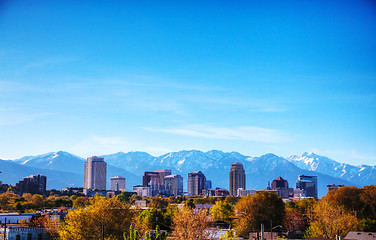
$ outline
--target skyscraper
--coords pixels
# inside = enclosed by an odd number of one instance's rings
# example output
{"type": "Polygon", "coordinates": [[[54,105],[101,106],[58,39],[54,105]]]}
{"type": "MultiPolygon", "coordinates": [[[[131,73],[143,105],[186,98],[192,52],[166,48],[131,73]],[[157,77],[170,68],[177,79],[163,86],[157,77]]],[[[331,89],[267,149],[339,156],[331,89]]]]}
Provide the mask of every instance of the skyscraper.
{"type": "Polygon", "coordinates": [[[160,185],[161,185],[160,180],[159,173],[157,172],[145,172],[143,178],[143,186],[148,186],[151,188],[152,192],[152,196],[154,196],[158,194],[159,193],[160,185]]]}
{"type": "Polygon", "coordinates": [[[165,192],[168,195],[172,195],[176,196],[182,194],[183,192],[183,177],[180,175],[167,175],[169,176],[165,176],[164,180],[165,192]]]}
{"type": "Polygon", "coordinates": [[[153,172],[157,172],[159,175],[160,180],[159,181],[159,191],[160,193],[164,193],[165,191],[165,185],[164,180],[165,182],[165,177],[172,174],[172,171],[167,169],[162,169],[164,170],[153,170],[153,172]]]}
{"type": "Polygon", "coordinates": [[[238,188],[246,189],[245,171],[242,163],[232,163],[230,170],[229,176],[230,190],[230,195],[237,196],[237,192],[238,188]]]}
{"type": "Polygon", "coordinates": [[[206,185],[206,178],[204,174],[200,171],[196,171],[188,174],[188,194],[193,195],[197,195],[201,194],[203,189],[205,189],[206,185]]]}
{"type": "Polygon", "coordinates": [[[84,163],[84,189],[92,189],[105,190],[106,188],[106,179],[107,165],[104,161],[104,158],[100,158],[96,156],[92,156],[87,158],[87,162],[84,163]]]}
{"type": "Polygon", "coordinates": [[[317,176],[309,176],[301,175],[298,178],[297,182],[296,180],[296,188],[299,189],[303,190],[303,196],[306,197],[312,197],[316,198],[318,197],[317,190],[317,176]]]}
{"type": "Polygon", "coordinates": [[[123,177],[119,176],[115,176],[110,179],[110,189],[113,191],[126,191],[126,179],[123,177]]]}

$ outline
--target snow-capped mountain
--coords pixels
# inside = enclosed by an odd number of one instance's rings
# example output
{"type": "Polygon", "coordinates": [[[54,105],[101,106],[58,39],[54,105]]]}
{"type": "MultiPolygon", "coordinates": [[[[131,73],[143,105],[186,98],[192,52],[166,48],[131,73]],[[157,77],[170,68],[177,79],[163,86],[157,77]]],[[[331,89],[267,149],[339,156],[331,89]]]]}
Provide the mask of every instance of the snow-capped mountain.
{"type": "Polygon", "coordinates": [[[7,160],[0,160],[0,170],[1,172],[0,177],[0,181],[5,184],[10,184],[14,185],[25,177],[32,175],[42,174],[47,176],[47,189],[61,189],[65,187],[78,187],[82,186],[83,176],[77,173],[60,171],[55,170],[32,167],[21,165],[15,162],[7,160]]]}
{"type": "Polygon", "coordinates": [[[319,198],[327,193],[326,185],[333,184],[354,185],[354,183],[341,179],[308,170],[302,169],[298,167],[284,158],[277,156],[273,154],[269,153],[264,155],[260,157],[254,158],[250,165],[246,166],[246,175],[247,187],[251,189],[265,189],[268,183],[271,182],[279,176],[280,176],[287,180],[289,184],[289,187],[294,188],[296,187],[296,181],[299,175],[313,175],[317,176],[318,180],[318,192],[319,198]]]}
{"type": "Polygon", "coordinates": [[[40,155],[36,156],[26,156],[22,158],[14,160],[15,162],[25,166],[34,167],[45,169],[57,170],[82,174],[83,168],[84,159],[75,155],[62,151],[53,152],[40,155]],[[78,165],[82,166],[81,168],[77,168],[78,165]]]}
{"type": "MultiPolygon", "coordinates": [[[[326,184],[339,184],[360,186],[374,184],[376,175],[374,167],[364,165],[357,167],[346,164],[341,164],[330,159],[310,153],[306,153],[299,156],[293,155],[287,159],[270,153],[259,157],[245,156],[236,152],[224,152],[216,150],[205,152],[194,150],[169,153],[156,157],[144,152],[117,153],[103,156],[107,164],[107,182],[109,186],[110,178],[117,175],[126,176],[126,187],[129,192],[134,185],[142,184],[142,177],[145,171],[151,171],[159,169],[171,169],[173,174],[183,175],[185,187],[187,183],[187,173],[194,171],[202,171],[208,180],[212,181],[212,187],[229,188],[229,172],[231,164],[235,162],[241,162],[245,169],[246,175],[247,189],[261,190],[266,188],[268,183],[280,176],[289,181],[290,187],[295,187],[295,183],[299,175],[314,175],[318,176],[319,196],[326,195],[326,184]]],[[[5,183],[13,184],[30,174],[37,174],[41,172],[46,175],[51,184],[47,187],[62,188],[68,186],[83,186],[83,167],[85,159],[63,151],[58,151],[36,156],[29,156],[7,162],[13,164],[11,169],[7,167],[8,175],[15,172],[17,176],[13,175],[12,182],[5,178],[0,179],[5,183]]],[[[0,177],[5,177],[3,164],[0,168],[3,173],[0,177]]]]}
{"type": "Polygon", "coordinates": [[[249,189],[265,189],[268,183],[280,176],[288,180],[291,187],[295,187],[295,183],[299,175],[303,174],[308,175],[317,175],[319,179],[319,196],[326,195],[326,186],[329,184],[334,184],[355,185],[348,181],[308,170],[302,169],[284,158],[271,154],[267,154],[260,157],[249,157],[236,152],[226,153],[221,151],[215,150],[204,152],[196,150],[183,151],[168,153],[158,157],[151,157],[146,153],[135,152],[127,153],[120,153],[103,156],[107,162],[117,167],[131,169],[136,165],[138,169],[132,172],[142,177],[144,171],[150,171],[158,169],[171,169],[173,174],[178,174],[183,175],[185,186],[188,173],[194,171],[202,171],[205,175],[207,179],[212,180],[213,187],[229,188],[229,170],[232,163],[237,162],[241,162],[245,168],[247,187],[249,189]],[[145,160],[142,156],[147,156],[147,163],[145,160]]]}
{"type": "Polygon", "coordinates": [[[357,184],[361,186],[365,185],[374,184],[376,183],[376,166],[370,166],[366,165],[354,166],[349,164],[341,163],[335,161],[326,157],[317,155],[311,152],[306,152],[299,156],[297,155],[292,155],[287,159],[293,163],[300,168],[332,176],[346,180],[357,184]]]}
{"type": "MultiPolygon", "coordinates": [[[[40,172],[44,173],[53,171],[66,172],[64,173],[74,174],[75,178],[71,181],[71,179],[63,177],[58,178],[54,177],[54,173],[50,175],[51,174],[46,174],[48,183],[52,184],[47,186],[49,188],[57,188],[59,189],[70,186],[81,187],[83,186],[83,182],[84,166],[85,159],[82,158],[64,151],[57,151],[35,156],[27,156],[13,161],[13,164],[21,165],[27,169],[40,169],[31,173],[19,174],[16,180],[10,181],[4,181],[8,183],[14,184],[19,181],[24,177],[31,174],[37,174],[40,172]],[[66,179],[72,183],[68,184],[63,184],[66,179]]],[[[107,184],[109,188],[109,186],[111,177],[119,175],[127,178],[127,189],[131,190],[133,185],[139,184],[141,178],[126,170],[122,168],[115,167],[108,163],[107,166],[107,184]]]]}

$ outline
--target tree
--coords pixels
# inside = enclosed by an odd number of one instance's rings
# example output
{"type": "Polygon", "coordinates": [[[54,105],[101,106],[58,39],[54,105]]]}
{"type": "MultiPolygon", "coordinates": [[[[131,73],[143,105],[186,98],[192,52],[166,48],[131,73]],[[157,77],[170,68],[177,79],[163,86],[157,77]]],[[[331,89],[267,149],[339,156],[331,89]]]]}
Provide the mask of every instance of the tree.
{"type": "Polygon", "coordinates": [[[250,196],[241,198],[235,206],[236,218],[235,222],[236,226],[235,228],[238,234],[242,236],[246,237],[250,231],[254,231],[259,230],[261,223],[264,224],[266,229],[271,228],[271,221],[275,225],[281,225],[283,221],[285,214],[285,206],[281,198],[275,193],[263,191],[250,196]]]}
{"type": "Polygon", "coordinates": [[[350,186],[346,186],[340,188],[335,191],[331,191],[327,193],[327,195],[322,199],[333,205],[336,205],[341,206],[345,209],[353,212],[357,215],[362,212],[362,211],[364,204],[361,199],[361,197],[362,189],[356,187],[350,186]]]}
{"type": "Polygon", "coordinates": [[[371,217],[375,219],[376,219],[376,186],[374,185],[370,185],[364,187],[362,192],[360,196],[360,198],[362,201],[364,205],[363,206],[363,212],[366,217],[371,217]]]}
{"type": "Polygon", "coordinates": [[[223,236],[221,233],[220,240],[237,240],[239,239],[234,231],[231,230],[227,231],[223,236]]]}
{"type": "Polygon", "coordinates": [[[161,209],[163,209],[167,208],[169,203],[168,200],[160,197],[151,197],[149,205],[150,208],[161,209]]]}
{"type": "Polygon", "coordinates": [[[129,234],[125,233],[123,235],[124,240],[139,240],[139,234],[137,230],[136,231],[133,225],[130,225],[129,232],[129,234]]]}
{"type": "Polygon", "coordinates": [[[173,222],[172,235],[174,239],[185,240],[200,240],[211,239],[210,232],[207,230],[210,226],[211,221],[210,217],[206,213],[206,211],[202,210],[198,211],[198,213],[195,213],[194,210],[184,206],[183,208],[174,212],[173,218],[173,222]]]}
{"type": "Polygon", "coordinates": [[[225,198],[225,202],[229,203],[233,205],[235,205],[239,200],[240,199],[234,196],[228,196],[225,198]]]}
{"type": "Polygon", "coordinates": [[[84,207],[90,204],[90,199],[87,197],[77,197],[77,198],[73,200],[73,207],[75,208],[84,207]]]}
{"type": "Polygon", "coordinates": [[[155,240],[167,240],[167,233],[163,232],[163,233],[160,232],[160,228],[158,224],[156,227],[156,235],[155,240]]]}
{"type": "Polygon", "coordinates": [[[311,211],[311,222],[309,227],[306,232],[306,236],[311,237],[320,237],[335,238],[338,233],[342,238],[346,236],[349,231],[352,231],[357,229],[359,225],[359,220],[342,206],[335,204],[331,203],[326,200],[321,200],[315,205],[311,211]]]}
{"type": "Polygon", "coordinates": [[[115,198],[106,199],[106,198],[96,196],[91,200],[91,204],[85,208],[79,208],[69,211],[64,223],[59,230],[60,239],[100,239],[103,235],[110,238],[121,238],[124,232],[128,230],[134,214],[131,210],[129,205],[121,202],[115,198]]]}
{"type": "Polygon", "coordinates": [[[151,208],[146,210],[142,211],[138,217],[137,228],[139,231],[143,232],[147,230],[155,229],[157,226],[161,225],[164,230],[170,230],[171,222],[171,211],[169,210],[164,210],[151,208]]]}
{"type": "Polygon", "coordinates": [[[117,199],[123,202],[127,203],[131,203],[132,199],[132,196],[135,195],[133,192],[121,192],[120,194],[116,196],[117,199]]]}
{"type": "Polygon", "coordinates": [[[307,226],[308,222],[306,217],[296,209],[286,208],[286,213],[285,218],[283,222],[283,226],[285,230],[289,231],[294,230],[305,230],[307,226]]]}
{"type": "Polygon", "coordinates": [[[234,207],[229,203],[225,201],[217,201],[212,207],[210,210],[210,213],[213,217],[214,221],[223,221],[229,223],[231,223],[231,221],[235,214],[234,211],[234,207]]]}

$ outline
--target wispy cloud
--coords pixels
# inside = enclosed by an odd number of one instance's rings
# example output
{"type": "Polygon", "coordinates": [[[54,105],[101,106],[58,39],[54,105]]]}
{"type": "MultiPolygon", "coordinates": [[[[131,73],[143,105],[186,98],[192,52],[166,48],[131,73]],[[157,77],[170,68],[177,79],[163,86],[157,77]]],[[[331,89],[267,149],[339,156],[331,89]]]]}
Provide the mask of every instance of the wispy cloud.
{"type": "Polygon", "coordinates": [[[25,123],[34,121],[42,118],[51,116],[56,114],[57,113],[50,112],[30,113],[25,113],[21,112],[13,113],[15,112],[4,108],[0,108],[0,122],[0,126],[7,126],[23,124],[25,123]],[[1,112],[5,113],[6,114],[2,114],[1,112]]]}
{"type": "Polygon", "coordinates": [[[171,128],[163,128],[143,127],[143,129],[152,132],[156,132],[195,137],[213,139],[237,140],[258,142],[269,143],[276,143],[288,141],[292,140],[279,130],[263,128],[252,126],[241,126],[232,128],[211,126],[209,125],[190,125],[186,126],[171,128]]]}

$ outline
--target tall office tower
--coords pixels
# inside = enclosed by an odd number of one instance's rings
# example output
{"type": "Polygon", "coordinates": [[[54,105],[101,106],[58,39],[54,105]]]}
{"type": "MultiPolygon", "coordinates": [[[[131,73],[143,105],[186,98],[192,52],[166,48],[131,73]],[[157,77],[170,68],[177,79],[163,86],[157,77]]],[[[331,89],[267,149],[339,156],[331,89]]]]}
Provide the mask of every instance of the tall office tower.
{"type": "Polygon", "coordinates": [[[164,193],[165,189],[164,182],[165,177],[169,175],[171,175],[171,170],[165,169],[161,170],[155,170],[152,172],[157,172],[159,175],[160,180],[159,181],[159,192],[164,193]]]}
{"type": "Polygon", "coordinates": [[[87,162],[84,163],[84,189],[92,189],[105,190],[106,188],[106,179],[107,165],[104,161],[104,158],[100,158],[96,156],[92,156],[87,158],[87,162]]]}
{"type": "Polygon", "coordinates": [[[237,192],[238,188],[241,188],[245,190],[246,188],[245,169],[244,171],[243,164],[241,163],[232,163],[230,170],[229,177],[230,191],[230,195],[237,196],[237,192]]]}
{"type": "Polygon", "coordinates": [[[193,195],[198,195],[202,193],[202,189],[203,191],[206,187],[206,178],[204,174],[200,171],[196,171],[188,174],[188,194],[193,195]]]}
{"type": "Polygon", "coordinates": [[[309,176],[301,175],[298,178],[297,182],[296,180],[296,188],[299,189],[303,190],[303,196],[308,197],[312,197],[316,198],[318,197],[317,190],[317,176],[309,176]]]}
{"type": "Polygon", "coordinates": [[[180,175],[167,175],[169,176],[165,176],[164,181],[165,193],[168,195],[172,195],[176,196],[182,194],[183,192],[183,177],[180,175]]]}
{"type": "Polygon", "coordinates": [[[39,175],[31,175],[23,178],[23,180],[18,183],[16,183],[16,191],[20,194],[26,193],[39,194],[44,194],[46,191],[46,180],[47,178],[41,174],[37,174],[39,175]]]}
{"type": "Polygon", "coordinates": [[[110,179],[110,189],[113,191],[126,191],[126,179],[123,177],[119,176],[115,176],[110,179]]]}

